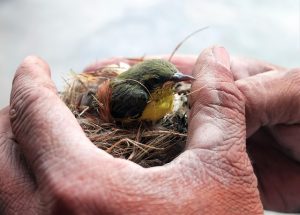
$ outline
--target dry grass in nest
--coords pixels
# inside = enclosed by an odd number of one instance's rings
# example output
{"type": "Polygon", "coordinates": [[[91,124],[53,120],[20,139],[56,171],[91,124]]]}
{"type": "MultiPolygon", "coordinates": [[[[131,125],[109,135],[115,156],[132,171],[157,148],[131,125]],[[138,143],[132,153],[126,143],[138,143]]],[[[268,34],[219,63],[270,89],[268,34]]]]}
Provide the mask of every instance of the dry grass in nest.
{"type": "Polygon", "coordinates": [[[97,71],[88,73],[72,74],[72,78],[67,81],[66,89],[61,94],[63,100],[74,114],[88,138],[97,146],[115,157],[127,159],[132,161],[144,167],[149,167],[163,165],[171,161],[182,152],[185,147],[187,136],[187,99],[185,93],[188,92],[189,86],[177,86],[184,88],[180,95],[176,95],[175,107],[177,106],[176,111],[166,116],[159,122],[154,125],[149,123],[141,122],[134,126],[127,126],[125,127],[120,124],[114,123],[102,123],[99,118],[98,108],[101,104],[97,101],[96,94],[98,87],[106,80],[116,76],[122,69],[116,65],[109,66],[97,71]]]}

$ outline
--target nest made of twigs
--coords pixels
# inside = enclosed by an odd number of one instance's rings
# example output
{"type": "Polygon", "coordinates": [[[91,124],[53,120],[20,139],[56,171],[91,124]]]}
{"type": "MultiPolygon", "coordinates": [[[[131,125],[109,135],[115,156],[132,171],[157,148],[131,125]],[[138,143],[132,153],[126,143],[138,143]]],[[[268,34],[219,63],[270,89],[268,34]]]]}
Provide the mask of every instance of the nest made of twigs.
{"type": "Polygon", "coordinates": [[[61,94],[62,99],[74,114],[86,135],[96,146],[102,149],[115,157],[127,159],[132,161],[144,167],[149,167],[163,165],[171,161],[182,152],[185,147],[187,136],[187,114],[188,108],[186,95],[189,91],[190,85],[181,83],[176,86],[178,93],[175,94],[174,109],[172,113],[166,115],[163,119],[156,123],[151,123],[143,122],[135,123],[135,126],[124,126],[119,123],[107,123],[101,122],[98,111],[99,103],[96,95],[98,87],[106,80],[117,76],[119,73],[127,70],[129,65],[123,66],[117,65],[111,65],[101,69],[87,73],[83,73],[77,74],[73,73],[70,79],[66,81],[67,85],[65,89],[61,94]]]}

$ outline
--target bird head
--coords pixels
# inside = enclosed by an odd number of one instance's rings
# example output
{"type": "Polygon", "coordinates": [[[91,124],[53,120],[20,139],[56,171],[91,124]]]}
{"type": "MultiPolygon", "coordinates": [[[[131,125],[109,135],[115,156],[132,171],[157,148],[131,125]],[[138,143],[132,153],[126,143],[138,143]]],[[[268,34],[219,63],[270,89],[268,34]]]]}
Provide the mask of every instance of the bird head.
{"type": "Polygon", "coordinates": [[[162,59],[152,59],[150,60],[146,60],[133,66],[127,71],[122,73],[118,76],[116,80],[134,80],[142,84],[150,91],[158,87],[163,86],[167,82],[175,83],[184,81],[186,82],[194,80],[195,78],[189,75],[184,74],[178,71],[178,70],[174,65],[167,61],[162,59]]]}

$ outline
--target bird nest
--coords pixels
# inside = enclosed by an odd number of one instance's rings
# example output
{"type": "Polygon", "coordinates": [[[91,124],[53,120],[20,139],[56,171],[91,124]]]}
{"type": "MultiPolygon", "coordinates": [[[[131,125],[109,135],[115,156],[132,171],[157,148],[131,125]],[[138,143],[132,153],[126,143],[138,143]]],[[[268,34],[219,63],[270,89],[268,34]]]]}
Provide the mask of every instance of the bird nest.
{"type": "Polygon", "coordinates": [[[190,84],[183,83],[179,83],[175,86],[176,90],[173,111],[158,122],[136,122],[132,124],[128,124],[124,125],[117,122],[110,123],[102,122],[99,116],[99,108],[102,104],[97,99],[97,91],[99,87],[104,81],[115,77],[122,72],[127,70],[130,66],[124,63],[120,63],[103,67],[95,71],[91,71],[84,73],[77,74],[73,73],[70,78],[66,82],[67,84],[65,89],[61,94],[62,99],[73,113],[86,135],[96,146],[112,155],[112,156],[130,160],[144,167],[150,167],[163,165],[171,161],[182,152],[185,147],[187,136],[187,114],[188,110],[187,95],[190,88],[190,84]]]}

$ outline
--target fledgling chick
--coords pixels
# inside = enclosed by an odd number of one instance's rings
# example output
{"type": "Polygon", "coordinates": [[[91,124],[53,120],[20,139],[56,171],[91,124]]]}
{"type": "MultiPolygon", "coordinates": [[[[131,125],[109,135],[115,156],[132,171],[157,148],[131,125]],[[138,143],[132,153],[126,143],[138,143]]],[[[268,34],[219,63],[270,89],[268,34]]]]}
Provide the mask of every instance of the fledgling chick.
{"type": "Polygon", "coordinates": [[[97,94],[98,101],[100,102],[99,112],[102,120],[107,122],[118,121],[126,123],[134,121],[150,121],[155,122],[163,118],[168,113],[172,111],[173,107],[174,93],[174,86],[177,82],[194,80],[193,76],[186,75],[179,72],[175,66],[166,60],[158,59],[150,59],[136,64],[126,71],[114,78],[107,81],[99,87],[97,94]]]}

